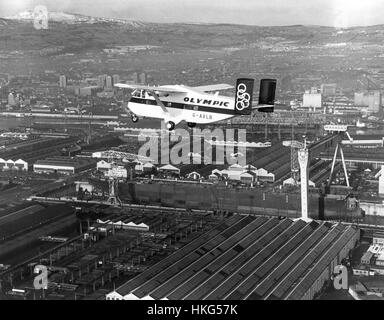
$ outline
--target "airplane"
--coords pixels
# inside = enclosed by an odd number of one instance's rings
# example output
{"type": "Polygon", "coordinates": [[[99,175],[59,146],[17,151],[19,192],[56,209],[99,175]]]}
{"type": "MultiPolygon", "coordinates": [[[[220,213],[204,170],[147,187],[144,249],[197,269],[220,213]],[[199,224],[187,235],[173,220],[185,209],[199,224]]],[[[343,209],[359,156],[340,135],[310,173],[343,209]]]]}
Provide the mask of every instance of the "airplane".
{"type": "Polygon", "coordinates": [[[261,79],[260,84],[259,99],[258,104],[254,106],[252,103],[254,79],[246,78],[239,78],[236,82],[236,91],[235,98],[219,95],[219,91],[235,88],[228,84],[220,84],[204,86],[192,87],[181,85],[148,86],[144,85],[118,83],[113,86],[120,88],[133,90],[128,99],[127,108],[133,122],[137,122],[139,117],[144,117],[162,119],[166,124],[166,128],[170,131],[174,130],[175,126],[182,121],[186,122],[191,129],[198,124],[207,124],[216,122],[242,115],[249,115],[254,108],[261,112],[273,112],[275,99],[276,79],[261,79]]]}

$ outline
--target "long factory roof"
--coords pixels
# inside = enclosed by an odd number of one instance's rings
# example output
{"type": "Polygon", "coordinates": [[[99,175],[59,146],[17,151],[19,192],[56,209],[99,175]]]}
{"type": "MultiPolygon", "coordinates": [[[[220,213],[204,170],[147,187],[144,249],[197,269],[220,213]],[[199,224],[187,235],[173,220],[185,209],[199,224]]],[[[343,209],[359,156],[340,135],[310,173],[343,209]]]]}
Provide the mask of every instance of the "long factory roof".
{"type": "Polygon", "coordinates": [[[193,241],[116,289],[115,293],[130,299],[162,299],[175,300],[192,299],[196,300],[239,299],[296,299],[302,296],[343,248],[359,230],[354,227],[317,221],[307,222],[297,220],[235,215],[193,241]]]}
{"type": "Polygon", "coordinates": [[[93,161],[89,159],[78,158],[60,157],[52,157],[44,159],[38,160],[34,164],[36,165],[45,165],[61,167],[70,167],[79,168],[83,166],[88,165],[93,163],[93,161]]]}

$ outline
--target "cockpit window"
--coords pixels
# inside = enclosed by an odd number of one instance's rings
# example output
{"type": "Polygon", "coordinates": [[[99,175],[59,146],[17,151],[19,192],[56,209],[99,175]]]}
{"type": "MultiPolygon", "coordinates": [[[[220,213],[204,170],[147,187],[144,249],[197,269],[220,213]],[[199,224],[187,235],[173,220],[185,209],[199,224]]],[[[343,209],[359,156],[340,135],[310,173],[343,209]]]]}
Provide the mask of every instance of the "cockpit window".
{"type": "Polygon", "coordinates": [[[145,99],[146,98],[146,94],[145,90],[141,90],[137,89],[133,91],[132,96],[134,97],[141,98],[145,99]]]}
{"type": "Polygon", "coordinates": [[[137,97],[140,98],[141,97],[141,93],[139,89],[138,91],[137,89],[133,91],[132,94],[133,97],[137,97]]]}

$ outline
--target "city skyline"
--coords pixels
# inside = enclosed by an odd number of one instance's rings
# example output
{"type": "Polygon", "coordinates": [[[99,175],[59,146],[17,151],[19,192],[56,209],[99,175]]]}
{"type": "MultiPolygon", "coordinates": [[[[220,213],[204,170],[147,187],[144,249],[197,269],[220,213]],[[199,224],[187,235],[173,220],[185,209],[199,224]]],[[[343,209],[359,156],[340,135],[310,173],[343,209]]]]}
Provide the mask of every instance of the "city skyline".
{"type": "Polygon", "coordinates": [[[272,0],[267,3],[258,1],[244,0],[239,1],[225,0],[219,3],[207,3],[200,0],[196,1],[186,0],[181,1],[169,0],[162,1],[148,0],[139,1],[135,0],[126,1],[118,0],[111,0],[107,6],[103,0],[82,0],[78,1],[68,0],[61,1],[51,0],[16,0],[11,2],[0,0],[0,12],[3,17],[12,16],[26,10],[31,10],[38,5],[45,5],[50,11],[58,11],[110,18],[115,18],[153,22],[181,22],[204,23],[227,23],[271,26],[276,25],[293,25],[297,24],[312,25],[320,25],[347,28],[346,27],[382,24],[384,20],[380,13],[384,8],[384,3],[378,0],[368,0],[363,3],[357,0],[330,0],[292,1],[272,0]]]}

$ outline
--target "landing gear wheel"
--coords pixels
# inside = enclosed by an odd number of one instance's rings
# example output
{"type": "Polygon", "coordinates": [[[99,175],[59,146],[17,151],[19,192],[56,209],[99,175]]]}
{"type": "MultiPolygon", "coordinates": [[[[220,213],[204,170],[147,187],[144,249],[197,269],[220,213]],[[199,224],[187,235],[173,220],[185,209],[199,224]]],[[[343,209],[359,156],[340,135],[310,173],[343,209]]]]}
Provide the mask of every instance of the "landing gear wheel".
{"type": "Polygon", "coordinates": [[[187,123],[188,127],[191,128],[195,128],[196,127],[196,123],[188,122],[187,123]]]}
{"type": "Polygon", "coordinates": [[[139,118],[135,115],[132,115],[131,118],[132,122],[134,123],[138,122],[139,118]]]}
{"type": "Polygon", "coordinates": [[[174,130],[175,126],[175,123],[171,121],[168,121],[166,125],[167,129],[170,131],[174,130]]]}

